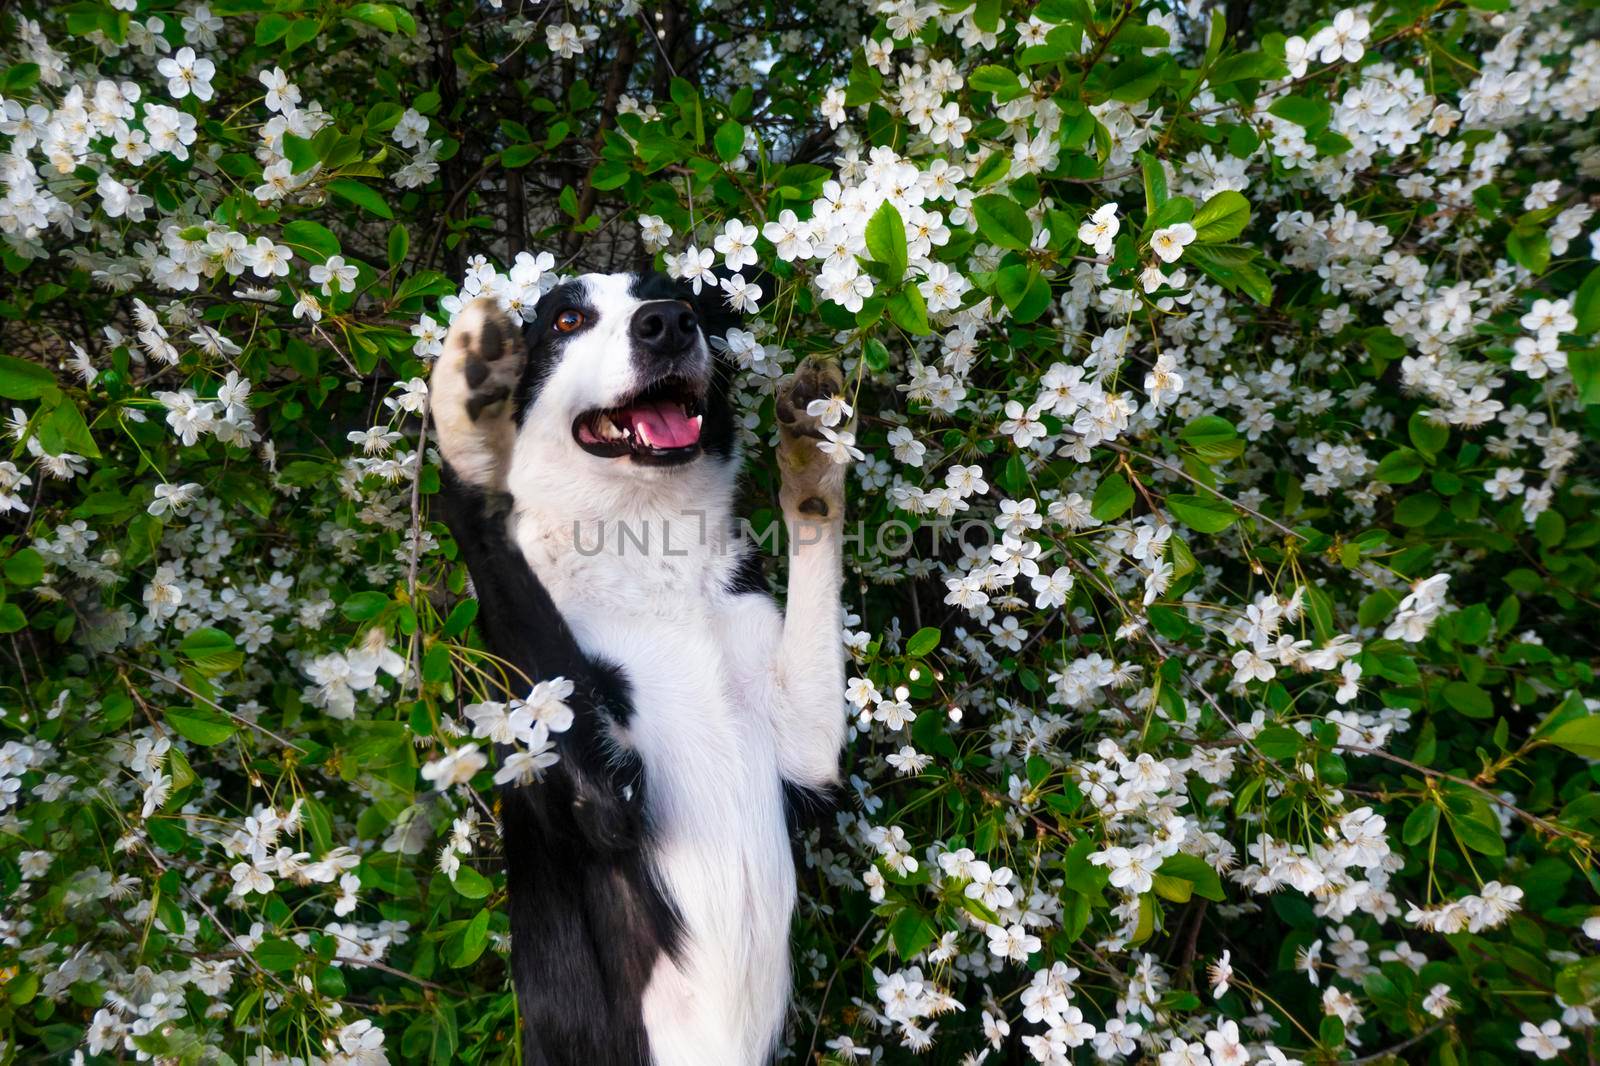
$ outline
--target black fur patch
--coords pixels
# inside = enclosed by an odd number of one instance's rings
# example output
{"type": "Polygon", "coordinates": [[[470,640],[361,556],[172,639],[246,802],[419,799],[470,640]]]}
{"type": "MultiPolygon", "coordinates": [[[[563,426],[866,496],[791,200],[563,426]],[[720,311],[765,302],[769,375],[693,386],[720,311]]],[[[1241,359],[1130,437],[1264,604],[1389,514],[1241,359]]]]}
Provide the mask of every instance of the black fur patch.
{"type": "Polygon", "coordinates": [[[530,683],[561,676],[574,682],[572,727],[556,739],[561,760],[532,786],[502,788],[502,842],[507,868],[512,937],[512,969],[524,1026],[524,1063],[554,1066],[641,1066],[650,1060],[641,997],[659,958],[676,952],[683,935],[680,917],[650,876],[642,843],[649,833],[644,803],[647,786],[641,762],[614,740],[632,714],[624,673],[585,654],[506,529],[509,499],[465,487],[445,464],[438,503],[471,571],[480,606],[479,626],[492,650],[518,673],[505,683],[505,696],[524,695],[530,683]]]}
{"type": "Polygon", "coordinates": [[[760,550],[747,543],[742,549],[733,574],[727,585],[727,591],[734,595],[754,593],[770,594],[760,550]]]}
{"type": "Polygon", "coordinates": [[[824,825],[826,819],[844,806],[849,793],[843,784],[834,784],[817,788],[799,785],[786,780],[782,784],[786,816],[791,833],[795,833],[824,825]]]}
{"type": "Polygon", "coordinates": [[[527,353],[527,362],[518,390],[514,418],[519,427],[558,364],[562,348],[567,340],[582,333],[597,321],[597,311],[589,300],[587,288],[575,280],[558,285],[543,296],[535,306],[532,317],[524,321],[523,335],[527,353]],[[559,333],[552,327],[556,316],[567,309],[576,309],[584,313],[586,323],[570,333],[559,333]]]}

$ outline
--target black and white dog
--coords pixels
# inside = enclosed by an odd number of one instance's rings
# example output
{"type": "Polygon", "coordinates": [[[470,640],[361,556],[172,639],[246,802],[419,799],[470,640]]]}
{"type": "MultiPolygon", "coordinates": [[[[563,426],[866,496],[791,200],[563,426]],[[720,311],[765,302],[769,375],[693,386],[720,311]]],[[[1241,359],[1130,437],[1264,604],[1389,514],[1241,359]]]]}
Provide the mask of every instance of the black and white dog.
{"type": "Polygon", "coordinates": [[[574,683],[575,724],[557,739],[561,760],[541,779],[502,796],[514,976],[524,1027],[524,1063],[589,1066],[754,1066],[769,1061],[779,1037],[789,994],[788,931],[797,888],[786,814],[799,799],[834,786],[845,725],[840,603],[844,468],[822,453],[808,401],[840,392],[840,373],[830,362],[806,361],[779,389],[781,501],[790,543],[787,609],[781,614],[759,579],[759,559],[726,550],[739,460],[726,388],[730,370],[708,342],[730,328],[716,294],[701,303],[664,275],[590,275],[554,287],[520,328],[488,297],[472,303],[454,321],[431,379],[431,411],[445,468],[444,515],[471,572],[485,641],[527,684],[562,676],[574,683]]]}

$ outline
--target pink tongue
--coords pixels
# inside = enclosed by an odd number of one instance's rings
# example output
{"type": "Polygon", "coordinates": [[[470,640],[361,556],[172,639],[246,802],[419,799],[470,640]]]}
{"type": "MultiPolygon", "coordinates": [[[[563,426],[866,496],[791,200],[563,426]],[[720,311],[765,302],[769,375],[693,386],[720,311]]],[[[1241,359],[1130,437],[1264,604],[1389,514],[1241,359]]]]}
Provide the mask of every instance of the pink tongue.
{"type": "Polygon", "coordinates": [[[641,405],[630,409],[636,432],[643,428],[651,445],[658,448],[676,448],[692,446],[699,440],[699,427],[688,418],[677,404],[668,402],[641,405]]]}

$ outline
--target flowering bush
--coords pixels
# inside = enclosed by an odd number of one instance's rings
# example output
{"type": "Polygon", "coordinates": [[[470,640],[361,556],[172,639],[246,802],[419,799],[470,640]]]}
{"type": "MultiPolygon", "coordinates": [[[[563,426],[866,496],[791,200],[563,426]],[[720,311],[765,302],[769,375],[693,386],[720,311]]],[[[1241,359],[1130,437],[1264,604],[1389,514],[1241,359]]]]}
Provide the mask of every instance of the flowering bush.
{"type": "Polygon", "coordinates": [[[568,720],[559,684],[501,706],[455,547],[428,507],[439,483],[425,423],[427,366],[463,302],[487,293],[517,314],[564,274],[654,262],[751,316],[730,338],[755,528],[774,514],[772,388],[805,354],[836,354],[849,384],[827,413],[836,457],[852,463],[848,799],[834,821],[807,833],[789,1058],[798,1061],[1269,1063],[1591,1061],[1600,988],[1600,716],[1595,661],[1600,415],[1599,50],[1593,9],[1552,0],[1404,0],[1352,8],[1096,0],[550,4],[25,0],[0,6],[0,385],[7,430],[0,486],[0,1061],[499,1062],[516,1058],[493,784],[539,778],[568,720]],[[486,753],[508,739],[526,748],[500,767],[486,753]]]}

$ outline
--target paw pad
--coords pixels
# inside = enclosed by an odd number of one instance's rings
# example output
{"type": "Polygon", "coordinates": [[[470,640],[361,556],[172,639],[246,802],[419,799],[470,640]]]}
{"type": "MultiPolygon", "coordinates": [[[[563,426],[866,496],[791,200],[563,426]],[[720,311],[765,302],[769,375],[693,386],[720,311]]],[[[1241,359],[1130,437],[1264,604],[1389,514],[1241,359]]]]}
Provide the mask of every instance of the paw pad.
{"type": "Polygon", "coordinates": [[[818,418],[808,414],[806,408],[813,400],[830,398],[843,392],[843,376],[837,363],[832,360],[810,355],[779,386],[776,397],[776,415],[781,425],[792,432],[817,438],[821,437],[818,418]]]}
{"type": "Polygon", "coordinates": [[[500,485],[513,443],[514,429],[510,416],[512,403],[522,378],[527,356],[520,330],[492,298],[480,298],[463,310],[452,324],[443,351],[433,369],[430,386],[432,414],[444,458],[464,481],[483,488],[500,485]]]}

